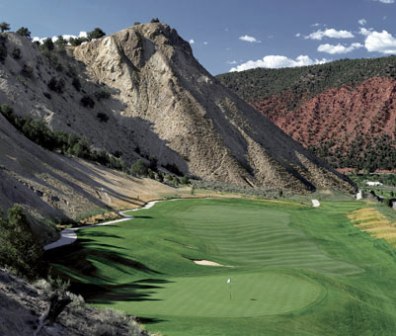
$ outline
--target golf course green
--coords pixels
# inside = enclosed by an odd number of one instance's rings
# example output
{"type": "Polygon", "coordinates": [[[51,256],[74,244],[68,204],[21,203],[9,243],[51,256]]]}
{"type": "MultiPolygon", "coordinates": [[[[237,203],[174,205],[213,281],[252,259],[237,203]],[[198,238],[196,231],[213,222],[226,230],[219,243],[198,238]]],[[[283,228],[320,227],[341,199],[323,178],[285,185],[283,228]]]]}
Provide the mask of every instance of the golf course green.
{"type": "Polygon", "coordinates": [[[164,335],[395,335],[396,325],[396,252],[385,242],[371,237],[352,225],[347,216],[351,212],[366,206],[364,202],[346,201],[323,201],[320,208],[313,208],[298,202],[233,199],[162,201],[150,209],[131,212],[135,219],[117,225],[88,228],[79,231],[78,243],[55,250],[48,254],[56,271],[70,278],[74,290],[83,294],[90,303],[103,308],[110,307],[139,317],[149,331],[157,331],[164,335]],[[195,260],[205,260],[217,263],[223,266],[207,266],[194,264],[195,260]]]}

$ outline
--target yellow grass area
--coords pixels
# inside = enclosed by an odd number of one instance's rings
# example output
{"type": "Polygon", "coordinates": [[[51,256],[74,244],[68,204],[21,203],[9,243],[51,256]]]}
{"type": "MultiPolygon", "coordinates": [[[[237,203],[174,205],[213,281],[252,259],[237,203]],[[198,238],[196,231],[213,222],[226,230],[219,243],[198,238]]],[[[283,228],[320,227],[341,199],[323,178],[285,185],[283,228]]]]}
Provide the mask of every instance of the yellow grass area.
{"type": "Polygon", "coordinates": [[[391,222],[389,219],[374,208],[365,208],[363,209],[357,210],[349,214],[348,217],[352,222],[355,226],[375,237],[386,240],[389,243],[394,246],[396,246],[396,222],[391,222]]]}

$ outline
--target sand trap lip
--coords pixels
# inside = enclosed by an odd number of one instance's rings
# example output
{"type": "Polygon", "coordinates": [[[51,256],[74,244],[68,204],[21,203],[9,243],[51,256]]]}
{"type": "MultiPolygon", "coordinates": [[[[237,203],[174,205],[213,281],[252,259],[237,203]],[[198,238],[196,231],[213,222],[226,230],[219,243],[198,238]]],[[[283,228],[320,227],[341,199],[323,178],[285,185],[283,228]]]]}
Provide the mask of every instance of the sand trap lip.
{"type": "Polygon", "coordinates": [[[198,265],[207,266],[224,267],[226,266],[223,265],[212,261],[206,260],[193,260],[194,263],[198,265]]]}

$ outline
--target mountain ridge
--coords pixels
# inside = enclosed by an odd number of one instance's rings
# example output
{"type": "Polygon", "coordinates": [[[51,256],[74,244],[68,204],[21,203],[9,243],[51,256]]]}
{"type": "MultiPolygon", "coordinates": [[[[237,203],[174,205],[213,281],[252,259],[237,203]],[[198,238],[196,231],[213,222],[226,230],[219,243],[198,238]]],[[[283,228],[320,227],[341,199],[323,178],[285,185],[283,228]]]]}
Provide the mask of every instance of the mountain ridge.
{"type": "Polygon", "coordinates": [[[379,168],[392,170],[396,157],[396,108],[393,103],[396,80],[396,58],[393,56],[370,60],[343,60],[321,65],[300,68],[280,69],[257,69],[239,73],[224,74],[218,77],[221,82],[241,96],[288,134],[336,167],[348,167],[372,170],[379,168]]]}

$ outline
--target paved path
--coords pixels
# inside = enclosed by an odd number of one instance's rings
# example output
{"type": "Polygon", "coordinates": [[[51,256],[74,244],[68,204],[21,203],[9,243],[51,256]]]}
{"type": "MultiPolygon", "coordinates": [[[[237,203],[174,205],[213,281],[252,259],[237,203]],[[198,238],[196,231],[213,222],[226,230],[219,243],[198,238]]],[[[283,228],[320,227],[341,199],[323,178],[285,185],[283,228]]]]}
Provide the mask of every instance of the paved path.
{"type": "Polygon", "coordinates": [[[144,207],[140,208],[135,208],[135,209],[118,212],[123,218],[116,220],[109,221],[97,224],[65,229],[61,231],[61,237],[56,241],[51,243],[44,246],[45,251],[53,249],[74,243],[77,239],[77,231],[82,228],[111,225],[119,223],[130,220],[134,218],[132,215],[127,215],[126,212],[135,211],[152,208],[158,201],[153,201],[147,203],[144,207]]]}

